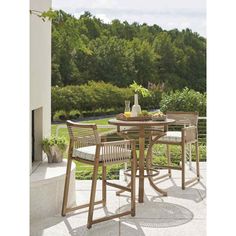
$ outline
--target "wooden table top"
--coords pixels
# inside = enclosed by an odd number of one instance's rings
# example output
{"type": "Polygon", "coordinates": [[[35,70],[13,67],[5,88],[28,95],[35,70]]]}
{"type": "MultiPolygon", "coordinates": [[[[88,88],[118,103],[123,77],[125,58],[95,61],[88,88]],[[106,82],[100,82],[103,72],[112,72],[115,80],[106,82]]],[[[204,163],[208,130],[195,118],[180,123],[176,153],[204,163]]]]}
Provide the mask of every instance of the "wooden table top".
{"type": "Polygon", "coordinates": [[[111,119],[107,122],[110,124],[120,126],[161,126],[170,124],[175,122],[175,120],[173,119],[167,119],[164,121],[155,121],[151,120],[145,121],[126,121],[114,119],[111,119]]]}

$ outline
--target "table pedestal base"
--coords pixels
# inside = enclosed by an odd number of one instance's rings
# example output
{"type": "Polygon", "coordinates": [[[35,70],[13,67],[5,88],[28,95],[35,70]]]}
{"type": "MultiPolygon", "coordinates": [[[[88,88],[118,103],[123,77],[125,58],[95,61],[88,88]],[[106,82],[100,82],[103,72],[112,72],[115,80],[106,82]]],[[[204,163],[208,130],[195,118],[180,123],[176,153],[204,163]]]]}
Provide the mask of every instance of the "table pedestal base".
{"type": "MultiPolygon", "coordinates": [[[[167,192],[159,188],[155,185],[154,181],[168,176],[169,178],[170,176],[169,174],[163,175],[158,178],[158,177],[154,179],[153,177],[158,176],[160,172],[161,171],[152,168],[150,169],[147,168],[145,169],[147,173],[148,174],[144,175],[144,178],[148,178],[150,184],[155,190],[163,195],[163,196],[167,196],[167,192]],[[152,173],[155,172],[157,173],[152,173]]],[[[118,196],[122,193],[126,191],[124,190],[120,190],[116,192],[117,197],[118,196]]],[[[126,170],[124,174],[128,176],[130,176],[130,170],[126,170]]],[[[131,183],[130,181],[126,187],[130,187],[131,183]]],[[[136,173],[136,177],[139,177],[139,174],[136,173]]],[[[140,201],[138,202],[142,202],[144,201],[140,201]]]]}
{"type": "MultiPolygon", "coordinates": [[[[147,136],[150,140],[149,144],[148,153],[150,153],[153,145],[156,140],[165,135],[168,129],[168,124],[174,123],[176,121],[173,119],[168,119],[161,121],[156,121],[152,120],[146,121],[127,121],[114,119],[110,119],[107,123],[117,126],[117,132],[122,138],[127,139],[131,139],[130,134],[138,135],[139,151],[139,161],[138,165],[139,169],[139,181],[138,200],[141,204],[144,200],[144,178],[147,177],[151,186],[157,191],[167,197],[167,193],[163,190],[159,188],[154,184],[153,177],[155,171],[151,167],[150,163],[151,155],[148,159],[149,154],[147,156],[145,161],[145,139],[147,136]],[[122,131],[120,127],[126,127],[128,128],[122,131]],[[144,173],[144,168],[147,173],[145,177],[144,173]],[[152,140],[153,135],[156,137],[152,140]]],[[[118,195],[123,191],[118,191],[117,194],[118,195]]]]}

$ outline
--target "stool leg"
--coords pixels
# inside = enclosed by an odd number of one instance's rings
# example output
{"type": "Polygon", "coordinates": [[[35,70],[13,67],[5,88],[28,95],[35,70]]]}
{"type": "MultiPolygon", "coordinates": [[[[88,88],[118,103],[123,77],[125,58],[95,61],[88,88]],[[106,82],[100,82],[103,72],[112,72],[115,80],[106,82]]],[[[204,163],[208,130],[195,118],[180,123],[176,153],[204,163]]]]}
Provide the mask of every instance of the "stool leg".
{"type": "Polygon", "coordinates": [[[199,159],[199,149],[198,142],[195,143],[196,155],[196,167],[197,173],[198,181],[200,181],[200,174],[199,159]]]}
{"type": "Polygon", "coordinates": [[[71,167],[72,161],[71,157],[68,157],[67,164],[66,175],[65,180],[64,191],[63,202],[62,207],[62,211],[61,215],[64,216],[66,215],[67,204],[68,200],[69,187],[70,181],[71,167]]]}
{"type": "MultiPolygon", "coordinates": [[[[169,166],[171,165],[170,152],[170,148],[168,144],[166,146],[166,153],[168,165],[169,166]]],[[[169,167],[168,171],[169,177],[171,177],[171,170],[169,167]]]]}
{"type": "Polygon", "coordinates": [[[136,152],[134,149],[132,153],[131,168],[131,216],[135,216],[135,185],[136,179],[135,181],[136,173],[136,152]]]}
{"type": "Polygon", "coordinates": [[[104,164],[102,167],[102,197],[103,205],[105,208],[106,204],[106,167],[104,164]]]}
{"type": "MultiPolygon", "coordinates": [[[[128,170],[127,169],[127,163],[124,163],[124,171],[128,170]]],[[[124,175],[124,181],[127,182],[128,180],[126,175],[124,175]]]]}
{"type": "Polygon", "coordinates": [[[93,171],[92,184],[90,198],[89,208],[88,217],[87,227],[88,229],[91,228],[92,224],[93,214],[95,198],[96,190],[97,179],[98,169],[98,164],[99,164],[98,160],[95,160],[94,168],[93,171]]]}
{"type": "Polygon", "coordinates": [[[181,159],[182,163],[182,168],[181,166],[182,172],[182,188],[184,191],[185,187],[185,144],[182,144],[181,148],[182,146],[182,159],[181,157],[182,161],[181,159]]]}
{"type": "MultiPolygon", "coordinates": [[[[148,149],[150,149],[149,162],[148,164],[147,162],[147,158],[146,160],[146,164],[151,166],[148,167],[151,168],[152,168],[153,162],[153,145],[149,146],[151,145],[149,145],[148,149]]],[[[149,139],[149,144],[151,144],[152,140],[152,136],[150,136],[149,139]]],[[[151,169],[150,171],[151,175],[153,172],[151,169]]]]}
{"type": "Polygon", "coordinates": [[[192,170],[192,145],[190,142],[189,147],[189,170],[192,170]]]}

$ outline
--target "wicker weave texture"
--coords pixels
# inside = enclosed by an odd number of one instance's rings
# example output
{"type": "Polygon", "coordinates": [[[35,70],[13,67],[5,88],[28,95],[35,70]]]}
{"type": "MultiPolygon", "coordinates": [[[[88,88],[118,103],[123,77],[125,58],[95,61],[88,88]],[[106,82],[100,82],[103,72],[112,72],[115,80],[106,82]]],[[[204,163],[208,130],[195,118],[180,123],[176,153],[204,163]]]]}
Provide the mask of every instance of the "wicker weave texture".
{"type": "Polygon", "coordinates": [[[186,143],[194,142],[197,141],[198,137],[197,136],[197,127],[195,126],[188,126],[190,127],[183,128],[182,131],[183,142],[186,143]]]}
{"type": "Polygon", "coordinates": [[[197,126],[198,120],[198,112],[166,112],[167,118],[170,119],[174,119],[175,121],[174,125],[182,125],[193,126],[197,126]]]}
{"type": "Polygon", "coordinates": [[[78,123],[75,123],[68,121],[67,124],[70,140],[73,144],[73,148],[75,149],[88,146],[92,146],[96,145],[96,150],[99,149],[99,159],[106,164],[126,162],[131,159],[131,153],[133,149],[131,149],[135,147],[134,141],[130,140],[125,140],[110,142],[101,142],[101,138],[98,133],[96,125],[86,125],[78,123]]]}
{"type": "Polygon", "coordinates": [[[82,147],[95,145],[100,143],[101,141],[101,139],[98,133],[96,128],[87,127],[81,126],[79,126],[67,125],[70,138],[74,143],[74,147],[77,148],[82,147]]]}
{"type": "Polygon", "coordinates": [[[100,155],[101,155],[105,164],[114,163],[120,163],[129,161],[131,158],[132,145],[130,140],[124,140],[120,141],[110,142],[102,143],[102,145],[100,151],[100,155]]]}

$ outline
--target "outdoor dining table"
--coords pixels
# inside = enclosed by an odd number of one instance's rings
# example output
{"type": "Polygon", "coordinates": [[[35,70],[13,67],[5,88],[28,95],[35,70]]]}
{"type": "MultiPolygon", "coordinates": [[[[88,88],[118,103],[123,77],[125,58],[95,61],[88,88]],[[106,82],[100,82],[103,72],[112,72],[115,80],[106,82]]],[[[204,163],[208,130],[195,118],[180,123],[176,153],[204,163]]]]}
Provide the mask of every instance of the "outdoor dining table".
{"type": "MultiPolygon", "coordinates": [[[[153,179],[154,174],[152,174],[154,170],[150,170],[148,163],[145,163],[145,132],[149,137],[149,147],[147,152],[147,156],[151,156],[151,149],[156,140],[165,135],[168,129],[168,125],[176,121],[173,119],[167,119],[163,121],[155,121],[151,120],[145,121],[129,121],[114,119],[108,121],[109,124],[117,126],[117,133],[127,139],[130,139],[129,134],[128,136],[129,129],[126,130],[128,131],[125,135],[125,132],[122,132],[121,127],[131,127],[130,132],[134,127],[137,131],[139,142],[139,159],[138,163],[139,175],[137,175],[139,178],[139,190],[138,199],[139,203],[144,203],[144,177],[148,177],[151,186],[157,191],[161,193],[166,197],[167,193],[155,185],[153,179]],[[143,174],[146,169],[147,175],[143,174]],[[153,135],[154,139],[151,139],[153,135]]],[[[156,171],[156,175],[160,173],[156,171]]]]}

